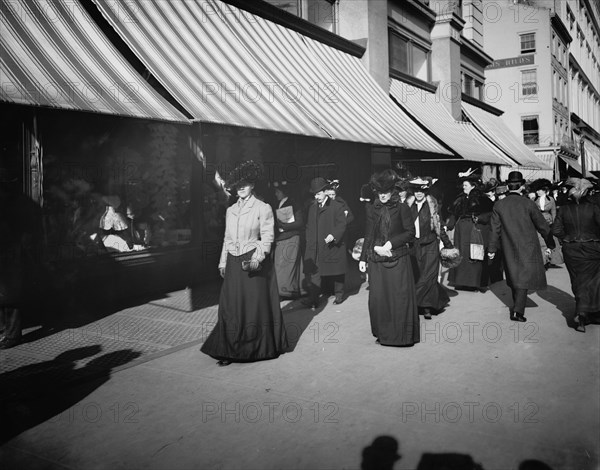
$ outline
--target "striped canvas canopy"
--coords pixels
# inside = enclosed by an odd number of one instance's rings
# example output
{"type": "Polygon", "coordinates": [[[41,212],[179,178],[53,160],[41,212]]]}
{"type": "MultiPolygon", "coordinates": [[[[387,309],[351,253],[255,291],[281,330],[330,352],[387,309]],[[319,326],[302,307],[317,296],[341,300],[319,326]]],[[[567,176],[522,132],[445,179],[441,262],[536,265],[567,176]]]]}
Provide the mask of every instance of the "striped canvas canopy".
{"type": "Polygon", "coordinates": [[[188,119],[161,96],[139,75],[110,42],[83,8],[77,1],[15,0],[0,0],[0,100],[12,103],[56,108],[189,123],[188,119]]]}
{"type": "Polygon", "coordinates": [[[449,153],[396,106],[370,76],[359,59],[312,40],[292,30],[217,0],[156,1],[134,0],[95,1],[103,15],[165,88],[199,121],[226,124],[319,137],[413,149],[444,154],[449,153]]]}

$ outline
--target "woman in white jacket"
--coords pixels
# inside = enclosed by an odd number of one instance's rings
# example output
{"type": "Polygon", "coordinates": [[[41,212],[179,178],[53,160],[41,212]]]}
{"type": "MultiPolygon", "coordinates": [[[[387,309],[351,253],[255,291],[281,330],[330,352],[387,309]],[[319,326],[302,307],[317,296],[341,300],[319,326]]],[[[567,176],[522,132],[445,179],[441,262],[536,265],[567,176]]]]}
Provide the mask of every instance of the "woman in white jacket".
{"type": "Polygon", "coordinates": [[[227,209],[224,243],[219,264],[219,271],[224,280],[221,290],[217,324],[200,350],[217,359],[220,367],[236,362],[247,362],[275,358],[288,349],[288,343],[280,307],[277,282],[269,254],[274,240],[274,219],[271,207],[254,196],[254,184],[261,173],[260,165],[250,160],[241,164],[231,172],[227,180],[228,187],[237,192],[238,201],[227,209]]]}

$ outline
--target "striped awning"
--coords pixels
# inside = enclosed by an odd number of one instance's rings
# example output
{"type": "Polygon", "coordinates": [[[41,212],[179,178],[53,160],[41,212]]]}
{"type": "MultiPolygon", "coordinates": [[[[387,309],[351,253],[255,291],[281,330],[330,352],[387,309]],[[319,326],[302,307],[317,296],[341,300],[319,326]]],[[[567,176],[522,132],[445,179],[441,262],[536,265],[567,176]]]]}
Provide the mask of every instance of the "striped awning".
{"type": "MultiPolygon", "coordinates": [[[[482,145],[481,141],[476,141],[471,133],[467,130],[465,126],[455,120],[442,102],[439,95],[414,86],[395,79],[391,79],[390,88],[390,93],[401,108],[435,135],[456,153],[465,160],[503,165],[512,164],[509,159],[503,158],[502,153],[490,145],[482,145]]],[[[468,122],[464,124],[471,126],[468,122]]]]}
{"type": "Polygon", "coordinates": [[[578,176],[583,176],[583,170],[580,163],[575,159],[559,154],[559,156],[567,165],[569,167],[576,171],[580,175],[578,176]]]}
{"type": "Polygon", "coordinates": [[[591,142],[587,139],[584,139],[584,146],[586,169],[587,176],[595,176],[590,173],[600,171],[600,147],[591,142]]]}
{"type": "Polygon", "coordinates": [[[512,159],[516,161],[522,167],[542,169],[549,169],[546,164],[536,157],[533,151],[528,148],[504,123],[501,117],[493,115],[489,112],[463,101],[462,108],[467,117],[480,132],[503,151],[512,159]]]}
{"type": "Polygon", "coordinates": [[[476,143],[481,146],[482,150],[502,161],[501,165],[506,166],[509,168],[515,169],[516,163],[505,153],[487,138],[470,122],[459,122],[458,124],[462,127],[464,131],[470,134],[476,143]]]}
{"type": "Polygon", "coordinates": [[[189,123],[188,119],[158,94],[131,66],[108,40],[80,4],[75,0],[69,2],[45,0],[0,0],[0,100],[12,103],[56,108],[189,123]]]}
{"type": "Polygon", "coordinates": [[[318,44],[296,32],[217,0],[159,1],[133,0],[95,1],[103,15],[160,82],[196,120],[312,136],[414,149],[445,154],[444,149],[398,109],[393,109],[391,101],[368,74],[358,59],[318,44]],[[128,22],[122,21],[123,16],[135,19],[128,22]],[[327,63],[335,58],[335,64],[327,63]]]}

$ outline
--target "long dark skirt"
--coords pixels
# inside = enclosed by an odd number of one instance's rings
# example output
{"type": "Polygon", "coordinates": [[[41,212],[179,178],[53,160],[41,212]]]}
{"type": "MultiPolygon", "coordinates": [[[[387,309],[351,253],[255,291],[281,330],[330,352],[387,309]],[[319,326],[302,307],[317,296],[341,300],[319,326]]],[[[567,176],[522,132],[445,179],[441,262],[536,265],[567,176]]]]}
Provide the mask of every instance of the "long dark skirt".
{"type": "Polygon", "coordinates": [[[279,291],[280,297],[299,297],[302,293],[301,287],[302,273],[302,258],[300,255],[300,236],[296,235],[287,239],[276,242],[274,248],[274,265],[279,291]]]}
{"type": "Polygon", "coordinates": [[[228,253],[225,277],[220,294],[217,324],[203,345],[201,351],[217,359],[228,359],[234,361],[251,361],[275,358],[288,349],[288,343],[279,302],[277,282],[272,270],[272,264],[269,258],[265,259],[262,269],[257,272],[244,272],[241,265],[243,260],[248,260],[253,256],[251,252],[237,257],[228,253]]]}
{"type": "Polygon", "coordinates": [[[448,303],[450,299],[446,291],[438,281],[439,270],[440,266],[439,244],[437,240],[426,245],[415,244],[414,250],[414,254],[418,268],[418,277],[415,286],[417,303],[418,307],[432,308],[438,311],[444,308],[448,303]]]}
{"type": "Polygon", "coordinates": [[[487,241],[489,238],[489,226],[478,224],[477,226],[481,231],[484,239],[485,253],[485,259],[482,261],[475,261],[470,259],[470,247],[471,233],[474,223],[469,219],[461,219],[455,224],[454,246],[458,248],[463,258],[459,266],[450,270],[449,275],[449,284],[453,286],[460,286],[478,288],[489,286],[489,276],[487,263],[487,241]]]}
{"type": "Polygon", "coordinates": [[[577,312],[596,312],[600,311],[600,242],[585,242],[583,243],[563,243],[562,250],[566,266],[570,276],[573,293],[575,297],[577,312]]]}
{"type": "Polygon", "coordinates": [[[414,279],[409,255],[399,259],[395,265],[391,267],[383,266],[389,263],[369,262],[369,312],[372,332],[379,340],[382,345],[408,346],[420,342],[420,336],[419,319],[417,307],[414,279]]]}

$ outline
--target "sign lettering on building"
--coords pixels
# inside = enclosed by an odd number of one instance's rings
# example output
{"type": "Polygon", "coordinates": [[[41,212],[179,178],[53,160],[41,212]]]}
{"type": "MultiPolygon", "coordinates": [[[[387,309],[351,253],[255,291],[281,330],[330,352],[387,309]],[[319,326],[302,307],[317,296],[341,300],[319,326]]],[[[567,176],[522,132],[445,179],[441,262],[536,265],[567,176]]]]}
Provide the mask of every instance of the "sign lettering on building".
{"type": "Polygon", "coordinates": [[[534,56],[535,55],[531,54],[510,58],[494,60],[490,65],[486,67],[486,70],[504,68],[520,66],[526,65],[530,65],[534,64],[534,56]]]}

